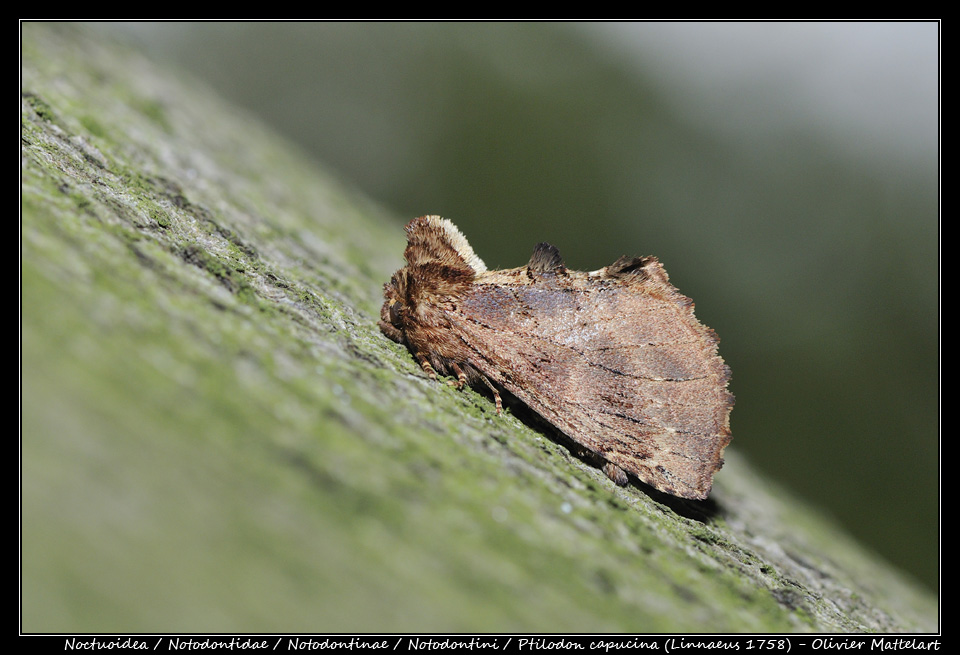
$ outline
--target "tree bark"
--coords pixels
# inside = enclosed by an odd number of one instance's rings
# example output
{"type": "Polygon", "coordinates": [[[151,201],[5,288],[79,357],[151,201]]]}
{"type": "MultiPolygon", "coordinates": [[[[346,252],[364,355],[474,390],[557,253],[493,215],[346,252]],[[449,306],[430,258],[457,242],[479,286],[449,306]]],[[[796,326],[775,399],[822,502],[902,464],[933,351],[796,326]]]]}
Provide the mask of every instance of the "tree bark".
{"type": "Polygon", "coordinates": [[[518,407],[497,416],[489,396],[429,381],[406,351],[382,336],[377,327],[382,285],[402,262],[404,222],[340,183],[275,134],[190,81],[75,26],[24,23],[23,27],[21,211],[22,627],[26,632],[121,631],[440,631],[783,632],[936,631],[937,600],[848,538],[833,524],[760,476],[736,453],[736,435],[708,502],[681,501],[635,485],[621,488],[518,407]]]}

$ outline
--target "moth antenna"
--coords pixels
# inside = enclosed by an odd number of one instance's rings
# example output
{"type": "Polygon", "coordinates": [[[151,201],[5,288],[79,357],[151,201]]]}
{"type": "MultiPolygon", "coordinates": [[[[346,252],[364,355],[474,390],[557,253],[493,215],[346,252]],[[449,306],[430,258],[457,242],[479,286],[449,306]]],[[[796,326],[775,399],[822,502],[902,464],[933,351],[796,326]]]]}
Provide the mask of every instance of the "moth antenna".
{"type": "Polygon", "coordinates": [[[542,242],[537,244],[527,266],[528,273],[559,273],[565,270],[564,263],[558,249],[554,246],[546,242],[542,242]]]}

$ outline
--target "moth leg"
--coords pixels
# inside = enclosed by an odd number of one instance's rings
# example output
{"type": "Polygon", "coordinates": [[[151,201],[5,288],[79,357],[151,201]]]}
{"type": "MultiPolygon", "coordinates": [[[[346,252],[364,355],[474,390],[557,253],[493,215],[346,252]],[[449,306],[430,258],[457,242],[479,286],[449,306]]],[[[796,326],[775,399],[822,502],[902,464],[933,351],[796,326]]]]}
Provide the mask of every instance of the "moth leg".
{"type": "Polygon", "coordinates": [[[450,383],[458,389],[458,390],[463,388],[467,381],[467,376],[463,371],[456,363],[452,363],[451,367],[455,374],[457,378],[456,382],[451,381],[450,383]]]}
{"type": "Polygon", "coordinates": [[[425,357],[419,356],[419,362],[422,368],[431,380],[435,380],[437,377],[436,371],[435,371],[430,363],[425,357]]]}
{"type": "Polygon", "coordinates": [[[488,378],[482,376],[483,380],[493,394],[495,402],[496,411],[498,415],[502,414],[502,401],[500,395],[498,391],[488,378]]]}
{"type": "Polygon", "coordinates": [[[615,464],[608,462],[603,466],[603,472],[614,482],[619,486],[626,486],[628,483],[628,477],[624,469],[615,464]]]}

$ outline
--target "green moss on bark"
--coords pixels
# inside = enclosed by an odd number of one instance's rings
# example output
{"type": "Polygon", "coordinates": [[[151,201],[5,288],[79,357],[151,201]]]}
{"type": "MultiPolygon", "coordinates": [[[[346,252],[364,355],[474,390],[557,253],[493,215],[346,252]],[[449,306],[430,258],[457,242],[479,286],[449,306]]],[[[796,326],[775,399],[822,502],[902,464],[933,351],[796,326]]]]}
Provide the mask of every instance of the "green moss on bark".
{"type": "Polygon", "coordinates": [[[936,629],[936,601],[846,538],[833,526],[754,474],[733,450],[707,503],[682,502],[634,487],[619,488],[556,441],[507,412],[499,417],[487,397],[427,380],[406,351],[381,336],[376,325],[382,284],[402,261],[402,223],[342,186],[273,134],[199,89],[76,27],[28,23],[23,25],[22,164],[22,296],[23,628],[27,631],[828,631],[911,631],[936,629]]]}

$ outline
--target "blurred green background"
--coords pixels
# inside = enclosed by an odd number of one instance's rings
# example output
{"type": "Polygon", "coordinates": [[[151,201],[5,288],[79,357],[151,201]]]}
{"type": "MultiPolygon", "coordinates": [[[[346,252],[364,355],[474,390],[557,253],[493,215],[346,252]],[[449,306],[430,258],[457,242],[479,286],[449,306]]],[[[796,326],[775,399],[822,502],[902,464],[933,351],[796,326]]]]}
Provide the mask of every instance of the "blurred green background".
{"type": "MultiPolygon", "coordinates": [[[[851,533],[932,588],[939,586],[939,96],[939,24],[915,23],[471,23],[193,23],[97,24],[98,29],[207,82],[229,99],[255,113],[344,179],[406,219],[431,212],[453,219],[492,268],[521,265],[541,239],[557,245],[570,268],[594,270],[625,254],[657,254],[680,290],[695,299],[699,318],[722,336],[721,352],[734,371],[733,446],[775,478],[835,516],[851,533]]],[[[382,253],[399,264],[401,252],[382,253]]]]}

